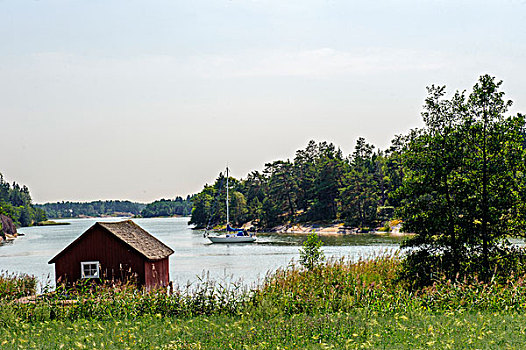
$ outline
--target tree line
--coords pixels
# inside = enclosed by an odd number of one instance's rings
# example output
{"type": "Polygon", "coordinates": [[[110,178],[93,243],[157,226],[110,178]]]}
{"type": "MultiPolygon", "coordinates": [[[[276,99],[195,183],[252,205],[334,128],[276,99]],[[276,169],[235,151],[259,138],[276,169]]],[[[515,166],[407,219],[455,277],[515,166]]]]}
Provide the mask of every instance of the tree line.
{"type": "MultiPolygon", "coordinates": [[[[398,159],[398,148],[392,147],[385,151],[377,149],[363,138],[359,138],[352,154],[345,156],[341,150],[331,143],[310,141],[304,149],[298,150],[293,160],[280,160],[265,164],[263,171],[253,171],[244,179],[229,178],[230,210],[231,224],[240,225],[250,221],[255,226],[260,229],[267,229],[278,225],[305,222],[327,222],[338,221],[361,228],[373,227],[390,218],[398,201],[392,195],[400,185],[401,169],[398,159]]],[[[193,209],[190,222],[200,228],[226,223],[226,176],[221,172],[213,185],[205,185],[203,190],[193,197],[193,209]]]]}
{"type": "MultiPolygon", "coordinates": [[[[267,229],[279,225],[306,222],[340,222],[360,228],[377,226],[394,217],[403,220],[403,229],[416,234],[402,245],[407,248],[406,273],[414,283],[428,284],[434,272],[444,273],[453,280],[478,273],[484,280],[499,273],[504,276],[526,261],[524,253],[509,243],[508,238],[526,235],[526,144],[525,119],[522,114],[506,115],[513,102],[505,99],[501,87],[502,82],[488,75],[482,75],[471,91],[457,91],[447,99],[445,86],[430,86],[422,114],[424,126],[395,137],[387,150],[380,150],[359,137],[352,154],[346,156],[332,143],[310,141],[305,149],[297,151],[294,158],[265,164],[263,171],[253,171],[244,179],[230,178],[230,223],[238,225],[251,221],[259,229],[267,229]]],[[[190,222],[199,228],[225,223],[225,178],[221,173],[214,184],[205,186],[193,199],[193,209],[190,222]]]]}
{"type": "Polygon", "coordinates": [[[184,199],[178,195],[175,199],[161,199],[148,204],[133,202],[125,200],[113,200],[85,202],[75,202],[65,201],[52,203],[36,204],[35,207],[44,210],[49,218],[66,218],[93,217],[125,215],[148,217],[158,217],[179,215],[180,216],[189,216],[192,208],[191,195],[184,199]]]}
{"type": "Polygon", "coordinates": [[[166,199],[161,199],[148,204],[144,208],[141,212],[142,217],[159,217],[182,216],[190,216],[192,209],[192,200],[191,196],[188,196],[184,199],[178,195],[174,200],[166,199]]]}
{"type": "Polygon", "coordinates": [[[16,226],[30,226],[36,223],[47,220],[46,214],[42,209],[38,208],[32,204],[32,199],[28,187],[24,185],[22,186],[15,182],[11,184],[5,181],[3,176],[0,172],[0,214],[5,215],[10,218],[16,226]]]}
{"type": "Polygon", "coordinates": [[[76,218],[85,216],[94,217],[118,215],[139,215],[142,209],[146,206],[145,204],[133,202],[125,200],[107,200],[103,201],[99,200],[98,201],[86,202],[77,202],[65,201],[52,203],[38,204],[35,206],[44,210],[49,218],[76,218]]]}

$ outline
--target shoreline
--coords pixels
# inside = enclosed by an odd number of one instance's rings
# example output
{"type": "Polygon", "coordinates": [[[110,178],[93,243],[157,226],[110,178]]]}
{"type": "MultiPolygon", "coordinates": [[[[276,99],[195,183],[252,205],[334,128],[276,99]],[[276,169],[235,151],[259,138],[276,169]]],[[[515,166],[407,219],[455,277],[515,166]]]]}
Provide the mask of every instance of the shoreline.
{"type": "Polygon", "coordinates": [[[394,227],[389,231],[379,231],[359,232],[359,228],[346,226],[342,224],[322,225],[318,224],[294,224],[292,225],[283,225],[277,226],[267,231],[265,231],[270,233],[307,235],[314,232],[322,236],[356,235],[364,235],[368,234],[375,235],[385,235],[395,237],[402,237],[415,235],[411,233],[400,232],[399,227],[394,227]]]}

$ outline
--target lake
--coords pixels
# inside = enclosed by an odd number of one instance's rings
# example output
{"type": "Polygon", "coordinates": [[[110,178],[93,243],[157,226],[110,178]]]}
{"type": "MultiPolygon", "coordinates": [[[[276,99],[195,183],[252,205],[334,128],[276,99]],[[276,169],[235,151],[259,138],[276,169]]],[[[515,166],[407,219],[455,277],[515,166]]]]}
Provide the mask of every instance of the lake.
{"type": "MultiPolygon", "coordinates": [[[[173,249],[175,253],[170,257],[170,279],[180,285],[196,282],[205,273],[217,281],[243,281],[248,284],[261,281],[267,273],[289,265],[292,260],[299,261],[299,252],[306,235],[258,234],[258,243],[238,244],[212,244],[204,238],[201,230],[193,230],[187,224],[189,218],[141,218],[132,220],[173,249]]],[[[54,266],[47,262],[97,221],[120,221],[125,218],[92,218],[86,219],[56,220],[70,222],[72,225],[62,226],[26,227],[17,230],[25,235],[0,246],[0,270],[35,275],[44,284],[48,283],[54,286],[54,266]]],[[[323,250],[326,257],[348,257],[352,259],[369,256],[398,248],[401,239],[374,235],[340,235],[342,236],[321,237],[324,243],[323,250]]]]}

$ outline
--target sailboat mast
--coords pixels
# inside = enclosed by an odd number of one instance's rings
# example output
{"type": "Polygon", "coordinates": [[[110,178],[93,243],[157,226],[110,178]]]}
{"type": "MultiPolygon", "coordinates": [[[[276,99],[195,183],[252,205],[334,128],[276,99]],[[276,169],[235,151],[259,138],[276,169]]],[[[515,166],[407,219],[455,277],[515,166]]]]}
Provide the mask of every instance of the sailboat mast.
{"type": "Polygon", "coordinates": [[[226,218],[227,226],[229,223],[229,170],[227,165],[226,172],[226,178],[227,176],[226,183],[226,218]]]}

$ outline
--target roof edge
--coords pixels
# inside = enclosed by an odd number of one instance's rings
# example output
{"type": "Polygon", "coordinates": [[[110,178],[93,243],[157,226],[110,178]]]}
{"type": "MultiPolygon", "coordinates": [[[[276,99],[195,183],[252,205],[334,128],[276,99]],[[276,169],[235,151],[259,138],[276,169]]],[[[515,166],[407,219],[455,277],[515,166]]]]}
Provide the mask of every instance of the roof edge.
{"type": "Polygon", "coordinates": [[[158,261],[166,258],[170,256],[175,253],[175,251],[140,226],[131,220],[125,220],[121,222],[129,222],[133,225],[137,227],[153,238],[168,249],[171,252],[163,258],[156,259],[152,259],[148,258],[145,254],[141,252],[117,235],[112,232],[109,228],[105,227],[104,222],[96,222],[83,233],[72,242],[64,248],[50,260],[49,259],[48,264],[54,264],[60,257],[64,255],[66,251],[77,244],[80,240],[97,226],[104,230],[120,242],[124,243],[128,247],[148,261],[158,261]]]}
{"type": "Polygon", "coordinates": [[[84,232],[78,237],[68,245],[65,247],[50,260],[49,259],[48,264],[52,264],[63,255],[64,255],[67,250],[75,245],[89,232],[96,226],[100,223],[98,222],[94,222],[96,223],[91,226],[84,232]]]}
{"type": "MultiPolygon", "coordinates": [[[[132,220],[128,219],[120,222],[129,222],[133,225],[137,227],[156,240],[171,251],[171,253],[166,256],[166,257],[158,259],[152,259],[148,258],[145,254],[141,252],[127,242],[117,235],[113,233],[110,229],[104,226],[105,223],[103,221],[102,223],[98,222],[95,224],[100,224],[101,227],[108,232],[114,237],[121,242],[125,244],[129,247],[135,252],[145,258],[146,260],[151,261],[158,261],[168,257],[174,254],[174,250],[169,247],[161,241],[144,229],[139,225],[132,220]]],[[[113,222],[109,222],[110,225],[113,222]]]]}

